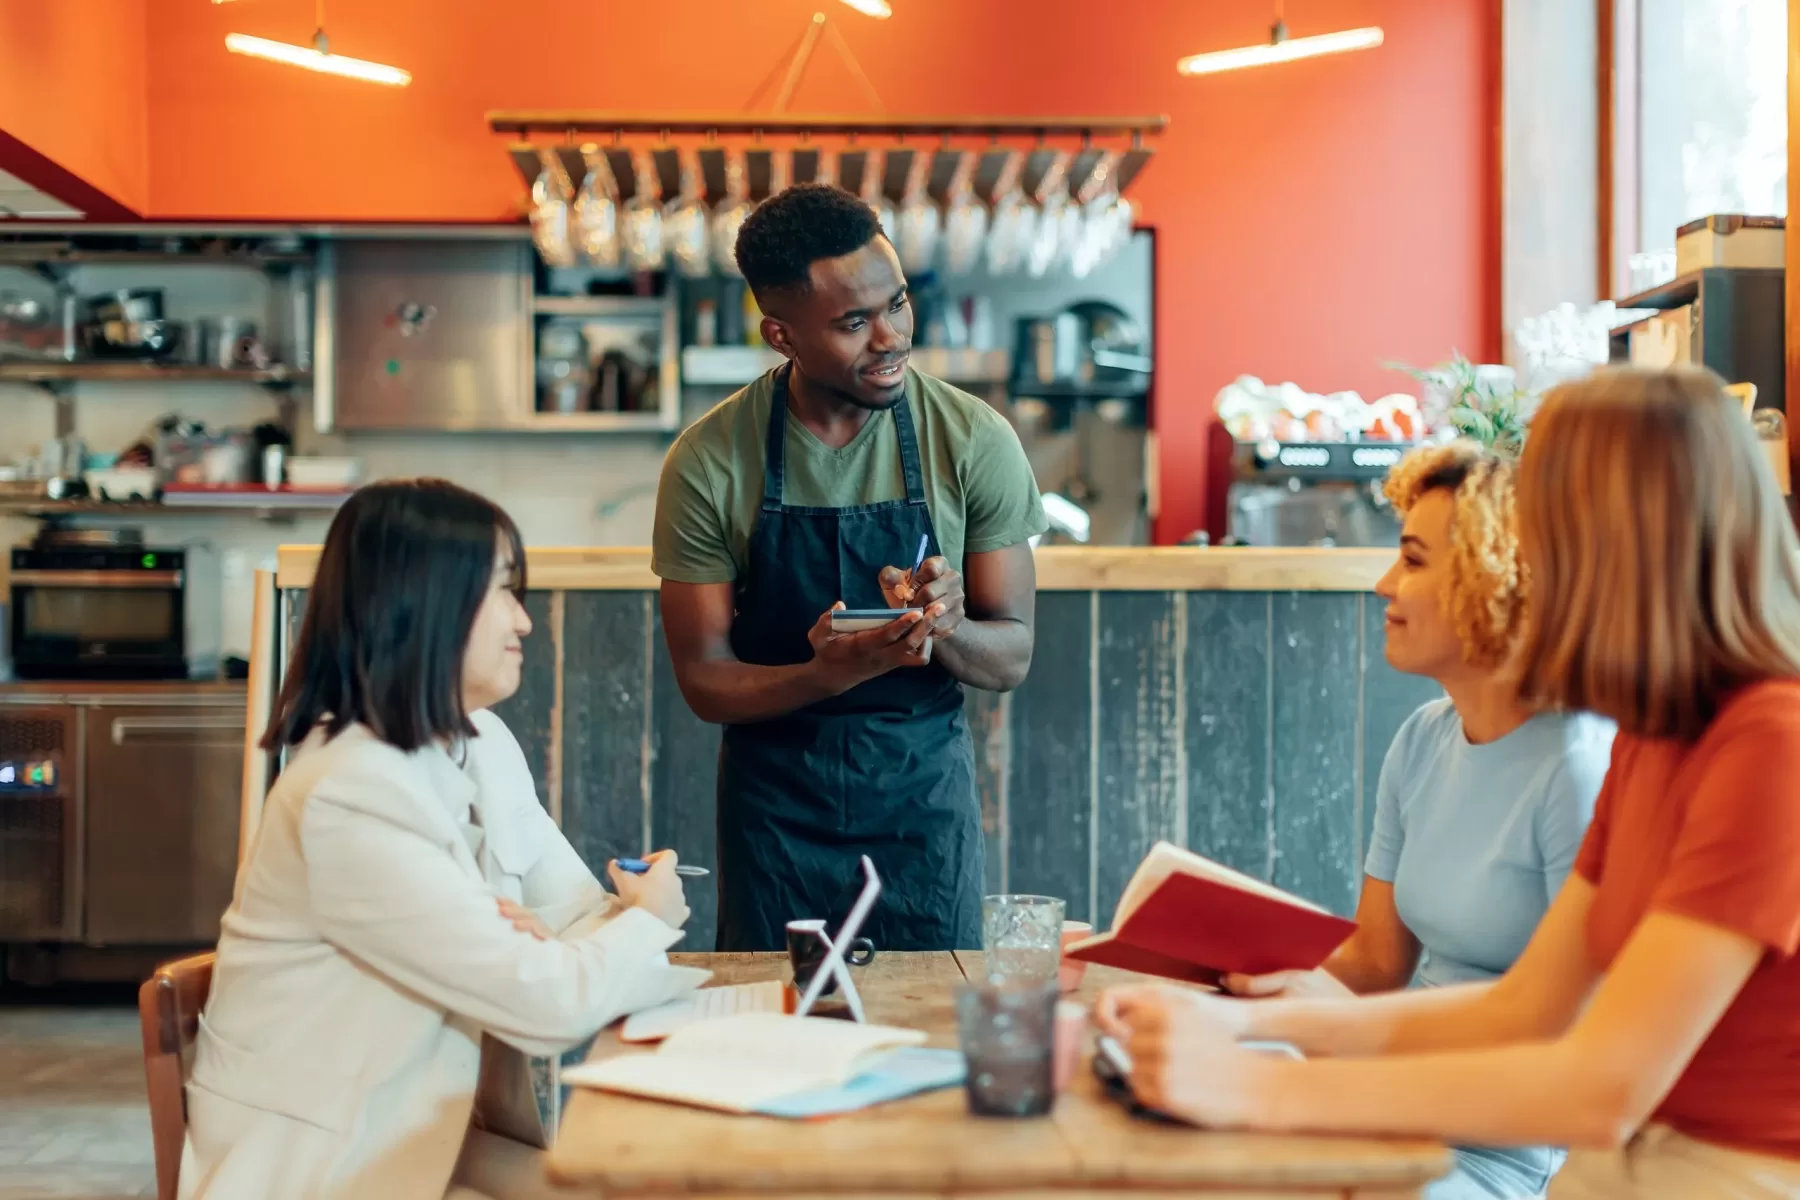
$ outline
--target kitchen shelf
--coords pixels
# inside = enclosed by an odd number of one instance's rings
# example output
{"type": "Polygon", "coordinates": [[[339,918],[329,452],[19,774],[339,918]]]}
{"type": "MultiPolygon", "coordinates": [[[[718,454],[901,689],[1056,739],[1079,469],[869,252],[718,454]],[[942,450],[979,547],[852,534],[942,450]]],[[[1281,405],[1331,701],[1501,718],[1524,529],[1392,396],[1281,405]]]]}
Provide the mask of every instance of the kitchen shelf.
{"type": "Polygon", "coordinates": [[[1017,399],[1029,398],[1045,400],[1099,400],[1108,399],[1145,400],[1149,391],[1144,381],[1125,381],[1117,383],[1089,383],[1063,382],[1046,384],[1021,380],[1010,383],[1011,394],[1017,399]]]}
{"type": "Polygon", "coordinates": [[[784,361],[779,353],[765,347],[764,346],[687,346],[681,350],[681,376],[684,385],[744,386],[784,361]]]}
{"type": "Polygon", "coordinates": [[[311,384],[313,376],[281,365],[260,370],[230,369],[188,365],[163,365],[143,362],[67,361],[0,361],[0,382],[41,384],[84,381],[104,382],[239,382],[279,387],[311,384]]]}
{"type": "Polygon", "coordinates": [[[1011,355],[1005,350],[984,351],[933,347],[915,347],[910,353],[910,364],[920,372],[955,383],[985,384],[1006,383],[1011,373],[1011,355]]]}
{"type": "Polygon", "coordinates": [[[1706,267],[1688,273],[1634,295],[1614,300],[1615,308],[1623,310],[1666,310],[1681,307],[1698,299],[1702,285],[1709,276],[1733,275],[1742,278],[1761,276],[1780,277],[1784,275],[1783,268],[1750,268],[1706,267]]]}
{"type": "Polygon", "coordinates": [[[611,295],[587,296],[560,296],[538,295],[533,298],[534,313],[539,316],[587,317],[597,318],[620,317],[661,318],[667,301],[662,297],[646,297],[611,295]]]}
{"type": "Polygon", "coordinates": [[[176,516],[234,516],[268,519],[290,516],[310,516],[335,511],[346,497],[332,496],[311,504],[283,503],[258,506],[246,503],[227,504],[209,503],[166,504],[155,502],[127,502],[84,500],[52,500],[45,498],[0,497],[0,514],[38,518],[75,515],[149,519],[161,519],[176,516]]]}
{"type": "Polygon", "coordinates": [[[314,255],[303,252],[258,254],[254,253],[225,254],[189,251],[169,253],[152,249],[130,250],[57,249],[53,248],[32,249],[16,244],[0,244],[0,266],[28,267],[42,265],[154,265],[169,264],[231,266],[258,270],[312,264],[314,255]]]}
{"type": "MultiPolygon", "coordinates": [[[[687,385],[744,386],[783,362],[782,356],[770,348],[753,346],[687,346],[681,354],[682,382],[687,385]]],[[[985,385],[1005,382],[1010,374],[1010,355],[1004,350],[981,351],[935,347],[915,347],[910,354],[910,365],[917,371],[957,384],[985,385]]]]}
{"type": "Polygon", "coordinates": [[[514,426],[509,427],[505,432],[543,433],[599,433],[670,432],[678,429],[678,420],[660,411],[635,411],[631,412],[591,412],[559,413],[537,412],[514,426]]]}

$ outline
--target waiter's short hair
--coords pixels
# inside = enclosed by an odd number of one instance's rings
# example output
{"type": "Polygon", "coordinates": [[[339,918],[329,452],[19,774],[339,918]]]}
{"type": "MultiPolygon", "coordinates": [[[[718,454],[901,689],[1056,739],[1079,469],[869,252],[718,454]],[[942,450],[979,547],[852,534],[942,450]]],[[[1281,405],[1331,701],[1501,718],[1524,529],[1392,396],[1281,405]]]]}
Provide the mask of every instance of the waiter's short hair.
{"type": "Polygon", "coordinates": [[[473,624],[494,583],[497,554],[511,555],[513,588],[523,598],[526,571],[521,537],[513,519],[489,499],[443,479],[422,478],[381,481],[359,489],[336,511],[319,558],[294,653],[261,745],[272,751],[301,743],[321,724],[332,737],[353,722],[367,725],[378,738],[408,753],[435,739],[455,739],[476,734],[462,702],[463,661],[473,624]]]}
{"type": "Polygon", "coordinates": [[[855,252],[882,234],[879,218],[869,205],[845,190],[829,184],[809,183],[786,188],[756,208],[742,224],[735,246],[735,259],[752,292],[760,296],[770,291],[809,285],[811,264],[855,252]]]}

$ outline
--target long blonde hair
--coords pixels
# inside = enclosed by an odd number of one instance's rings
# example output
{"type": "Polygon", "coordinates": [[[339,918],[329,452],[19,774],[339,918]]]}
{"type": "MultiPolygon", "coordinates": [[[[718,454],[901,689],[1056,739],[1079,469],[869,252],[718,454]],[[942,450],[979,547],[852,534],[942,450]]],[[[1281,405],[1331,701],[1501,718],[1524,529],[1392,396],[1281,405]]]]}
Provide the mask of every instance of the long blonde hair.
{"type": "Polygon", "coordinates": [[[1426,493],[1440,489],[1450,492],[1453,503],[1448,593],[1444,598],[1446,613],[1461,640],[1464,661],[1474,667],[1498,667],[1510,656],[1520,632],[1526,600],[1526,578],[1518,555],[1514,523],[1514,470],[1512,461],[1474,441],[1461,440],[1445,445],[1423,447],[1408,454],[1392,469],[1384,486],[1384,493],[1402,518],[1426,493]]]}
{"type": "Polygon", "coordinates": [[[1551,391],[1533,421],[1517,480],[1520,546],[1532,578],[1532,609],[1518,654],[1522,694],[1538,704],[1593,711],[1616,720],[1624,733],[1696,739],[1735,690],[1761,679],[1800,676],[1800,545],[1782,497],[1741,407],[1712,372],[1694,368],[1659,371],[1613,368],[1551,391]]]}

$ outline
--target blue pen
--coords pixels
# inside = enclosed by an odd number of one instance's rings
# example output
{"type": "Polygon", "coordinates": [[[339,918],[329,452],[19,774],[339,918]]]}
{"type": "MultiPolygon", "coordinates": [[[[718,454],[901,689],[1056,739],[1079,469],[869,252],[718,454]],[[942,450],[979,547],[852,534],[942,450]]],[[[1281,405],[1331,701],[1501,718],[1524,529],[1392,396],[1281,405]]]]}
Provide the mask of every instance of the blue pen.
{"type": "MultiPolygon", "coordinates": [[[[644,860],[635,858],[621,858],[616,861],[620,869],[633,874],[645,874],[650,868],[651,864],[644,860]]],[[[710,874],[708,868],[679,864],[675,868],[676,875],[686,877],[704,877],[710,874]]]]}
{"type": "Polygon", "coordinates": [[[929,534],[922,534],[920,540],[914,566],[908,576],[909,583],[914,579],[924,560],[928,548],[929,534]]]}

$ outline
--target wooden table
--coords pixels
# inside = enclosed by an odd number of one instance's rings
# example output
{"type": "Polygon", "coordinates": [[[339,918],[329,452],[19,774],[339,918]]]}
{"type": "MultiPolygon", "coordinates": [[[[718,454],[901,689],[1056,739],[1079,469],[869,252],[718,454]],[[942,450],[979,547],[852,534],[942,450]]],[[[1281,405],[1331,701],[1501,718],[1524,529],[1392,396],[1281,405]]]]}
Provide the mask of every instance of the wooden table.
{"type": "MultiPolygon", "coordinates": [[[[830,1120],[803,1122],[733,1116],[582,1089],[572,1097],[547,1167],[553,1180],[616,1198],[647,1196],[872,1198],[986,1196],[1023,1200],[1188,1195],[1253,1200],[1306,1196],[1390,1200],[1413,1196],[1451,1166],[1445,1147],[1426,1141],[1273,1136],[1200,1131],[1135,1119],[1104,1094],[1090,1071],[1083,1069],[1047,1119],[1013,1120],[969,1117],[961,1089],[940,1091],[830,1120]]],[[[980,954],[883,952],[856,976],[870,1021],[924,1029],[933,1045],[955,1046],[953,986],[980,968],[980,954]]],[[[672,955],[714,971],[716,984],[779,978],[785,970],[785,955],[672,955]]],[[[1131,975],[1094,968],[1083,985],[1083,999],[1131,975]]],[[[609,1031],[596,1042],[590,1059],[632,1052],[609,1031]]]]}

